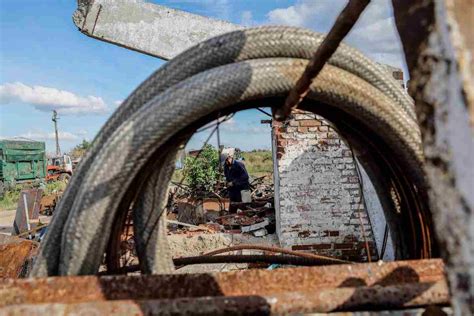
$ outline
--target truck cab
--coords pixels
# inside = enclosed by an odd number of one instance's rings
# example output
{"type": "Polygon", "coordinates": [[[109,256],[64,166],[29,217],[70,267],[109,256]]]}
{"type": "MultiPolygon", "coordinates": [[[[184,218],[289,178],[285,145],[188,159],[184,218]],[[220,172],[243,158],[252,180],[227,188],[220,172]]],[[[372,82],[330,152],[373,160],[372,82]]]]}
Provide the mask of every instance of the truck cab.
{"type": "Polygon", "coordinates": [[[59,180],[68,182],[73,173],[73,163],[71,157],[68,155],[63,155],[55,157],[49,159],[48,163],[47,172],[47,176],[46,178],[47,182],[55,181],[59,180]]]}
{"type": "Polygon", "coordinates": [[[61,155],[63,156],[54,157],[50,159],[50,165],[57,167],[61,170],[72,175],[73,171],[73,164],[71,159],[69,155],[61,155]]]}

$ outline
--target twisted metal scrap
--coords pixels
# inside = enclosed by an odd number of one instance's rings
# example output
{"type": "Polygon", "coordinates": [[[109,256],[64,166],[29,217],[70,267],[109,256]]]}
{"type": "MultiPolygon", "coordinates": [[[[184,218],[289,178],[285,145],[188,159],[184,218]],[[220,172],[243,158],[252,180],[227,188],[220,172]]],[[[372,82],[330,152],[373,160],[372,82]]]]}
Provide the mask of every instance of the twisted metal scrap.
{"type": "MultiPolygon", "coordinates": [[[[101,130],[65,192],[42,246],[32,276],[91,274],[97,273],[107,244],[115,217],[127,206],[124,200],[136,201],[144,205],[134,210],[136,218],[148,218],[152,213],[159,218],[168,184],[176,148],[182,143],[174,138],[183,135],[189,126],[203,120],[215,118],[215,112],[229,110],[243,102],[287,95],[303,72],[312,54],[322,42],[323,36],[310,31],[288,27],[263,27],[229,33],[204,42],[183,53],[153,74],[137,88],[117,110],[101,130]]],[[[354,49],[342,44],[312,85],[307,99],[323,102],[346,113],[360,122],[368,129],[382,138],[402,164],[416,186],[421,187],[423,183],[421,142],[410,99],[386,71],[354,49]]],[[[163,240],[163,228],[150,221],[138,221],[140,228],[136,230],[137,246],[142,264],[148,273],[161,273],[172,269],[171,261],[158,258],[170,258],[163,240]],[[149,241],[158,243],[150,246],[149,241]]]]}

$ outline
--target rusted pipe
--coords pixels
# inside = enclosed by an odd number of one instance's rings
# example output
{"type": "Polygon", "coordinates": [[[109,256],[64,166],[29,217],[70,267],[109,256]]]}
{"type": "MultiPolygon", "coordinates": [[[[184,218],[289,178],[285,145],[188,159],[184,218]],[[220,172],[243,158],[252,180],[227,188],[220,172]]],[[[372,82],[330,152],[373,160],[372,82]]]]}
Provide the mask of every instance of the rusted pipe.
{"type": "MultiPolygon", "coordinates": [[[[178,258],[174,258],[173,262],[175,266],[183,266],[197,264],[207,264],[230,263],[260,263],[277,264],[301,266],[311,266],[337,264],[341,262],[322,260],[319,258],[300,257],[291,255],[221,255],[217,256],[205,255],[200,256],[186,257],[178,258]]],[[[137,264],[119,268],[119,269],[99,273],[99,275],[130,273],[140,271],[140,266],[137,264]]]]}
{"type": "Polygon", "coordinates": [[[281,253],[289,255],[311,259],[320,260],[324,262],[339,263],[351,263],[348,261],[315,254],[311,253],[305,253],[297,251],[290,250],[282,248],[262,245],[246,244],[239,244],[241,245],[233,246],[216,250],[203,254],[206,255],[214,255],[233,251],[240,250],[259,250],[276,253],[281,253]]]}
{"type": "Polygon", "coordinates": [[[290,92],[283,106],[275,110],[274,114],[274,118],[279,121],[284,121],[291,112],[291,110],[297,107],[307,94],[310,86],[314,79],[322,69],[325,64],[337,49],[340,43],[352,28],[365,8],[370,2],[370,0],[350,0],[338,17],[333,26],[318,48],[296,84],[290,92]]]}
{"type": "MultiPolygon", "coordinates": [[[[300,257],[289,255],[225,255],[213,256],[203,255],[205,256],[200,256],[177,258],[173,259],[175,265],[177,266],[194,264],[213,263],[257,263],[280,264],[284,264],[306,266],[312,266],[326,264],[331,264],[328,262],[322,262],[320,258],[315,259],[315,258],[300,257]]],[[[332,262],[332,264],[336,264],[336,262],[332,262]]]]}

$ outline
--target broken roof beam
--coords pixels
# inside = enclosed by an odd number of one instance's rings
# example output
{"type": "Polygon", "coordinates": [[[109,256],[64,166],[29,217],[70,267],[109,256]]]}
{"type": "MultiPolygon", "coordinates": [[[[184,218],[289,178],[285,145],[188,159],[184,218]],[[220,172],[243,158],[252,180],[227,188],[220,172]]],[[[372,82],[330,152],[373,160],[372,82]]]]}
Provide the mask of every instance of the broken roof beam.
{"type": "Polygon", "coordinates": [[[73,21],[80,31],[88,36],[126,48],[166,60],[171,59],[188,48],[209,38],[225,33],[243,28],[243,26],[182,11],[138,0],[78,0],[78,7],[73,15],[73,21]]]}

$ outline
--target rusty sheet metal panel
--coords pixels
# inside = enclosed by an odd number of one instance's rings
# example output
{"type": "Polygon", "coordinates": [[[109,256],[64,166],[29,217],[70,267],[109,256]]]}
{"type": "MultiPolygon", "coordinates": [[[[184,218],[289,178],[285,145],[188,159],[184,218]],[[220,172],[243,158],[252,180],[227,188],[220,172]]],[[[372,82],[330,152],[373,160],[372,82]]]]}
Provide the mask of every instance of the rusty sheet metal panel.
{"type": "Polygon", "coordinates": [[[43,193],[43,189],[29,189],[27,190],[22,190],[20,194],[14,221],[12,235],[18,235],[24,232],[26,232],[36,227],[38,223],[41,200],[43,193]],[[26,212],[25,208],[27,208],[28,214],[28,221],[26,217],[26,212]],[[26,205],[25,202],[25,197],[26,199],[26,205]]]}
{"type": "Polygon", "coordinates": [[[418,283],[433,284],[444,279],[444,266],[441,260],[431,259],[430,260],[402,261],[378,264],[378,263],[280,269],[274,271],[262,270],[250,270],[211,274],[186,274],[143,276],[114,276],[98,277],[92,276],[76,277],[58,277],[16,280],[12,279],[0,281],[0,306],[15,304],[62,303],[79,303],[91,301],[112,300],[128,300],[174,299],[187,297],[222,296],[273,296],[288,293],[309,293],[317,291],[323,288],[350,288],[360,286],[365,286],[369,288],[418,283]]]}
{"type": "Polygon", "coordinates": [[[24,277],[26,276],[32,263],[33,258],[36,254],[40,243],[11,236],[0,235],[0,279],[24,277]]]}
{"type": "Polygon", "coordinates": [[[449,304],[449,295],[446,282],[442,280],[435,283],[408,283],[400,285],[365,287],[331,288],[308,292],[289,292],[266,296],[255,295],[245,296],[184,298],[136,301],[130,300],[100,301],[66,304],[59,303],[15,305],[3,308],[2,312],[7,315],[28,315],[33,313],[64,315],[106,315],[110,314],[137,315],[255,315],[285,314],[317,312],[346,311],[372,309],[407,308],[423,306],[449,304]]]}

